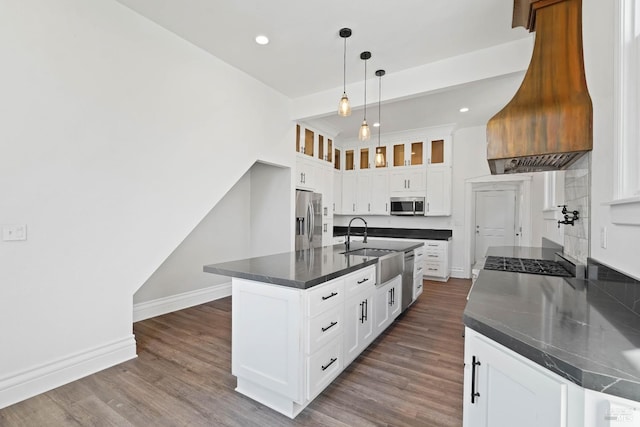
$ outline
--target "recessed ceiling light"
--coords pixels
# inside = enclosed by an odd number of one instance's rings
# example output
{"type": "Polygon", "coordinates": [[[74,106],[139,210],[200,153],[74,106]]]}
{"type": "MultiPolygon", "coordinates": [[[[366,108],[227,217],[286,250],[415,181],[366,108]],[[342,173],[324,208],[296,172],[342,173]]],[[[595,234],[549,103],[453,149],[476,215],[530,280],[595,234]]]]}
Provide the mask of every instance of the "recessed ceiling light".
{"type": "Polygon", "coordinates": [[[260,45],[265,45],[269,43],[269,40],[267,36],[263,35],[257,35],[255,39],[256,43],[260,45]]]}
{"type": "Polygon", "coordinates": [[[375,122],[373,125],[373,127],[380,127],[380,123],[379,122],[375,122]]]}
{"type": "Polygon", "coordinates": [[[467,107],[461,107],[459,111],[463,113],[466,112],[470,111],[469,110],[469,108],[467,107]]]}

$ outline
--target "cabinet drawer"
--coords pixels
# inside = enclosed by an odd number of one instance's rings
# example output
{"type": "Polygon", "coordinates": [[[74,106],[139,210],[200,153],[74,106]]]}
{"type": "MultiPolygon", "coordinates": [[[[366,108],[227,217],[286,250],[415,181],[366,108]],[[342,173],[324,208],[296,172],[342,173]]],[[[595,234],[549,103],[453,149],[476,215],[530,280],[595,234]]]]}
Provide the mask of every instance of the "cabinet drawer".
{"type": "Polygon", "coordinates": [[[369,288],[375,286],[376,274],[375,266],[371,266],[364,269],[359,270],[344,277],[345,283],[345,287],[347,298],[369,288]]]}
{"type": "Polygon", "coordinates": [[[443,275],[443,269],[441,264],[435,263],[426,263],[425,266],[424,275],[427,276],[431,276],[442,277],[443,275]]]}
{"type": "Polygon", "coordinates": [[[414,250],[414,263],[420,263],[424,259],[426,251],[425,247],[424,246],[414,250]]]}
{"type": "Polygon", "coordinates": [[[425,255],[424,259],[428,262],[439,262],[444,259],[444,253],[442,252],[437,252],[433,251],[435,252],[427,252],[425,255]]]}
{"type": "Polygon", "coordinates": [[[343,319],[344,311],[342,306],[338,306],[309,320],[309,330],[307,344],[307,353],[310,354],[314,352],[321,347],[336,337],[341,336],[343,329],[343,319]]]}
{"type": "Polygon", "coordinates": [[[414,276],[418,275],[423,276],[421,275],[425,274],[424,267],[424,265],[422,261],[421,261],[414,263],[414,270],[413,272],[414,276]]]}
{"type": "Polygon", "coordinates": [[[309,291],[308,298],[308,316],[313,317],[325,311],[338,306],[342,306],[344,299],[344,283],[343,279],[338,279],[319,286],[309,291]]]}
{"type": "Polygon", "coordinates": [[[342,371],[343,367],[342,340],[338,338],[322,348],[314,354],[307,358],[307,398],[312,399],[318,394],[342,371]]]}
{"type": "Polygon", "coordinates": [[[423,277],[422,273],[421,273],[414,276],[413,297],[414,301],[423,291],[423,277]]]}
{"type": "Polygon", "coordinates": [[[446,242],[432,241],[427,241],[425,244],[425,251],[426,253],[435,252],[443,252],[445,247],[446,242]]]}

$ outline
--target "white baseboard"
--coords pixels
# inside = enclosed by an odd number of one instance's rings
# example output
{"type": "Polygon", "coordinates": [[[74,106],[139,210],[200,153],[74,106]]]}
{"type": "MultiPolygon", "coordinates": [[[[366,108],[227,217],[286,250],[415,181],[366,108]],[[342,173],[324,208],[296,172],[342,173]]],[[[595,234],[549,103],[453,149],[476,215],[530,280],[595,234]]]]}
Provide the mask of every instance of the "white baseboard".
{"type": "Polygon", "coordinates": [[[451,271],[451,277],[455,278],[464,279],[470,279],[470,277],[466,277],[464,273],[464,269],[462,268],[452,268],[451,271]]]}
{"type": "Polygon", "coordinates": [[[133,305],[133,322],[137,322],[143,320],[205,303],[229,296],[231,295],[231,282],[227,282],[222,284],[161,298],[133,305]]]}
{"type": "Polygon", "coordinates": [[[45,392],[136,357],[136,347],[135,336],[131,334],[125,338],[103,345],[67,356],[54,361],[18,373],[4,378],[0,378],[0,409],[45,392]]]}

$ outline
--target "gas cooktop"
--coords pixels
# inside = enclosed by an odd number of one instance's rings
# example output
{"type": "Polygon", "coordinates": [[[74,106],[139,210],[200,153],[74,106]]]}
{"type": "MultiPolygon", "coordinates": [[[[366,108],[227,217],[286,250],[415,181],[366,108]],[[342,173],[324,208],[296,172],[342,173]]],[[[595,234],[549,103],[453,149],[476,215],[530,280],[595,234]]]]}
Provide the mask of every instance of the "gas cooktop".
{"type": "Polygon", "coordinates": [[[484,269],[491,270],[497,270],[502,271],[546,275],[564,277],[572,277],[574,276],[556,261],[534,259],[512,258],[506,257],[488,256],[485,262],[484,269]]]}

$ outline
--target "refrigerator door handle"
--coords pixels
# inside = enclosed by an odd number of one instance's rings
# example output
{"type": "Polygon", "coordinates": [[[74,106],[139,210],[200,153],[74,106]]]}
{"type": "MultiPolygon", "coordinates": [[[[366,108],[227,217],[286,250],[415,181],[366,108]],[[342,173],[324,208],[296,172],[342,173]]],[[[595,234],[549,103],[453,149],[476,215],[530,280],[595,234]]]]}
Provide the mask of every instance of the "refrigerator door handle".
{"type": "Polygon", "coordinates": [[[313,239],[313,235],[315,224],[314,225],[315,219],[314,214],[313,207],[312,203],[309,203],[308,207],[309,223],[309,227],[308,240],[310,244],[310,248],[313,239]]]}

